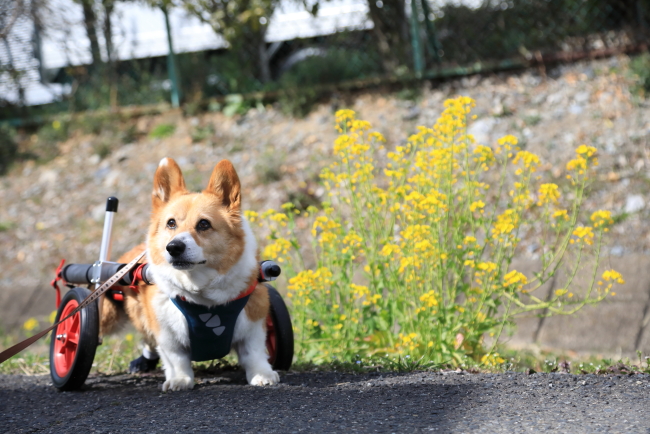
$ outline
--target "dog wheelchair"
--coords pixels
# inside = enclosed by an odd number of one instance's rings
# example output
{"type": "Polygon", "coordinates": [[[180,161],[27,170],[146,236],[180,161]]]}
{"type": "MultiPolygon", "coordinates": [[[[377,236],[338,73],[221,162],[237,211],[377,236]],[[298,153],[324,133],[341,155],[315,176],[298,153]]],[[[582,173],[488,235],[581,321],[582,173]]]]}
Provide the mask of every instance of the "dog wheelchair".
{"type": "MultiPolygon", "coordinates": [[[[153,284],[152,277],[147,264],[142,265],[129,271],[113,286],[104,295],[107,300],[97,299],[57,326],[52,331],[50,347],[50,371],[53,385],[61,390],[68,391],[78,389],[83,385],[91,370],[97,346],[101,344],[99,332],[100,302],[109,302],[122,303],[124,299],[123,287],[135,285],[139,280],[147,284],[153,284]]],[[[64,266],[63,260],[57,269],[55,278],[51,284],[56,289],[56,304],[57,310],[55,323],[72,313],[91,293],[90,288],[93,284],[97,288],[127,265],[109,261],[111,246],[111,237],[113,220],[118,207],[118,198],[108,197],[99,260],[92,264],[69,264],[64,266]],[[61,298],[58,282],[68,287],[68,292],[61,298]]],[[[266,346],[270,363],[274,370],[288,370],[292,362],[294,350],[293,330],[290,316],[282,297],[276,289],[267,282],[275,280],[281,274],[281,269],[274,261],[261,261],[257,280],[268,288],[270,303],[270,312],[266,319],[266,346]]]]}

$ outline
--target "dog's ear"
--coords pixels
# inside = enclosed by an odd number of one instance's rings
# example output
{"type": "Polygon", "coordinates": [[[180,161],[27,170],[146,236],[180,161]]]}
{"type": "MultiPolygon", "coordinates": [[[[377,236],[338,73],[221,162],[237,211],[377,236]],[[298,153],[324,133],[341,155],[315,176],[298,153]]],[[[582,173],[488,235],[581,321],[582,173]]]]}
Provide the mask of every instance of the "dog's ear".
{"type": "Polygon", "coordinates": [[[163,158],[160,162],[154,177],[154,184],[152,194],[152,199],[153,211],[155,212],[171,199],[174,195],[187,192],[183,176],[180,168],[176,162],[170,158],[163,158]]]}
{"type": "Polygon", "coordinates": [[[231,162],[227,160],[221,160],[214,168],[207,187],[203,193],[210,193],[216,195],[222,203],[234,217],[238,217],[240,212],[241,200],[240,194],[241,190],[240,180],[231,162]]]}

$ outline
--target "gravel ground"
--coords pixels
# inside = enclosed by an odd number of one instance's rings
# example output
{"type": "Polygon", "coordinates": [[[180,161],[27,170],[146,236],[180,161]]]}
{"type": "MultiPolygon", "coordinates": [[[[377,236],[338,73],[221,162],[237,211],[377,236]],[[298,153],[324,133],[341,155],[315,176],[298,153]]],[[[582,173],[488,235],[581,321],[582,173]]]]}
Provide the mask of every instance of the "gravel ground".
{"type": "Polygon", "coordinates": [[[334,372],[282,373],[282,383],[275,387],[257,388],[247,386],[242,373],[236,371],[198,376],[200,383],[190,392],[160,393],[161,374],[137,376],[123,375],[91,377],[82,392],[58,392],[51,384],[48,376],[0,376],[0,431],[8,433],[37,433],[91,432],[112,433],[135,432],[280,432],[469,432],[510,433],[543,431],[572,433],[617,432],[650,433],[650,417],[647,413],[650,390],[650,375],[612,376],[556,374],[470,374],[451,372],[418,372],[406,374],[373,373],[362,375],[345,374],[334,372]]]}

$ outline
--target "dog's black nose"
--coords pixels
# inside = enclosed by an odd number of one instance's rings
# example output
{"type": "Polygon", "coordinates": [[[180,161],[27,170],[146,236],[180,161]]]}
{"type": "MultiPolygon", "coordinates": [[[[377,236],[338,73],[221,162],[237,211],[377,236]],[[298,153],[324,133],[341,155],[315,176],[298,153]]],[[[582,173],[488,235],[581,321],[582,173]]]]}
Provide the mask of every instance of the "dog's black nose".
{"type": "Polygon", "coordinates": [[[172,240],[171,242],[167,244],[166,249],[171,256],[175,258],[179,256],[185,251],[186,247],[185,243],[179,240],[172,240]]]}

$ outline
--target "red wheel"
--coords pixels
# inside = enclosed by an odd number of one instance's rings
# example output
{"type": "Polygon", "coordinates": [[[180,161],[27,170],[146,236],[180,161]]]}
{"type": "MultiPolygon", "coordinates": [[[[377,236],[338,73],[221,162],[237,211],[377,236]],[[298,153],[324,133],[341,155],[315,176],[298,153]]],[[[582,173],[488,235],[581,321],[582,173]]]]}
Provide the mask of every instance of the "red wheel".
{"type": "MultiPolygon", "coordinates": [[[[61,390],[74,390],[80,388],[84,383],[91,369],[98,341],[99,325],[98,306],[96,302],[86,307],[57,326],[52,333],[50,348],[50,371],[53,385],[61,390]]],[[[86,289],[77,287],[72,289],[65,294],[58,309],[55,321],[56,322],[70,314],[91,292],[86,289]]]]}
{"type": "Polygon", "coordinates": [[[266,320],[267,332],[266,341],[266,345],[269,356],[269,362],[275,370],[288,370],[292,363],[294,348],[294,343],[293,330],[290,316],[286,306],[281,296],[273,286],[265,284],[268,289],[270,304],[270,312],[266,320]]]}
{"type": "MultiPolygon", "coordinates": [[[[56,372],[59,377],[64,377],[68,374],[74,363],[75,358],[79,341],[80,330],[81,314],[78,312],[72,317],[63,322],[57,327],[54,344],[54,364],[56,372]]],[[[60,317],[66,317],[80,304],[75,300],[71,300],[65,306],[60,317]]]]}

